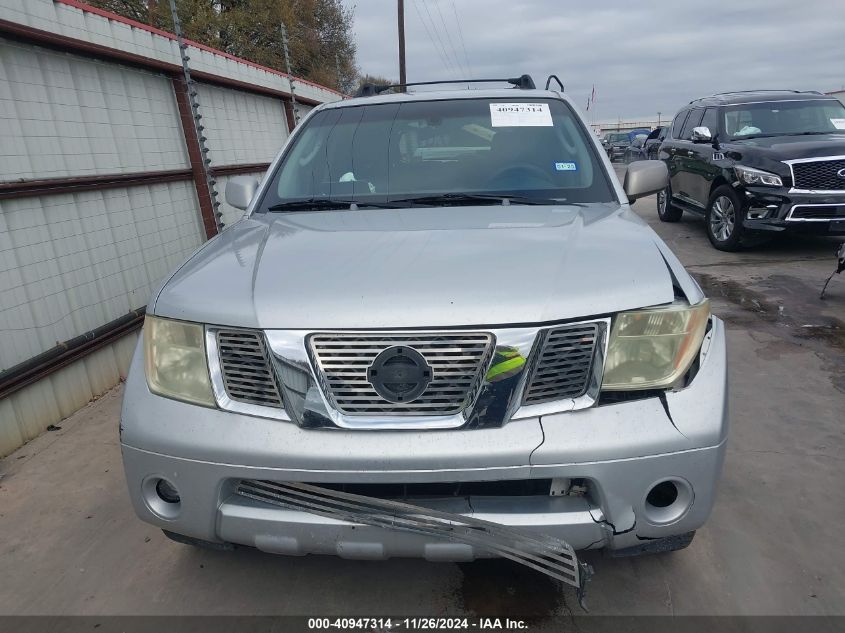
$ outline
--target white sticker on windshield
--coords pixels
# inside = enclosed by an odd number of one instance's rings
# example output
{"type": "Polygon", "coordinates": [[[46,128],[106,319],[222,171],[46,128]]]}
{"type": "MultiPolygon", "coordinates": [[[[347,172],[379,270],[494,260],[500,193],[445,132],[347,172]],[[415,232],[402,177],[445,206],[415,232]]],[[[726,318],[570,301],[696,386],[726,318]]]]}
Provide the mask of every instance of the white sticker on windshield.
{"type": "Polygon", "coordinates": [[[552,126],[553,123],[548,103],[490,103],[491,127],[552,126]]]}
{"type": "Polygon", "coordinates": [[[830,120],[836,129],[845,130],[845,118],[831,118],[830,120]]]}
{"type": "Polygon", "coordinates": [[[577,164],[574,162],[555,162],[554,165],[556,171],[577,171],[577,164]]]}

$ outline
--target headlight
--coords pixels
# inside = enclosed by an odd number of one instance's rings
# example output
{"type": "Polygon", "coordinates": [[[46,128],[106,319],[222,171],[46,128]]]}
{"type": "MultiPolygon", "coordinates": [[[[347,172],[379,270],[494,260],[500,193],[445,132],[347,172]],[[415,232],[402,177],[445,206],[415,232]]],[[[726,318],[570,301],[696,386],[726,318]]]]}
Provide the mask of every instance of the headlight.
{"type": "Polygon", "coordinates": [[[734,167],[738,179],[745,184],[753,185],[782,186],[782,180],[778,175],[768,172],[745,166],[738,165],[734,167]]]}
{"type": "Polygon", "coordinates": [[[673,304],[667,307],[620,313],[615,318],[609,342],[602,386],[602,390],[634,390],[671,387],[686,373],[700,348],[710,314],[709,303],[706,299],[693,307],[685,303],[673,304]]]}
{"type": "Polygon", "coordinates": [[[144,328],[144,353],[146,378],[150,391],[163,396],[204,406],[214,407],[215,403],[209,378],[204,339],[204,326],[199,324],[160,318],[148,315],[145,319],[144,328]]]}

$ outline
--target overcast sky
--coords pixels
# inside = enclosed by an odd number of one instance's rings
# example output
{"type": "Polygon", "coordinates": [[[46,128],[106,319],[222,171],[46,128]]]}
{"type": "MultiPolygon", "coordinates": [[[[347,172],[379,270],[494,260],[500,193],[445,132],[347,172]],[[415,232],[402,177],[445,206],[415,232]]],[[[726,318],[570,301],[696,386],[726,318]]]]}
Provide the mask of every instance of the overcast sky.
{"type": "MultiPolygon", "coordinates": [[[[782,87],[828,91],[845,87],[845,2],[841,0],[591,0],[405,0],[408,81],[466,77],[499,77],[530,73],[539,86],[551,72],[558,75],[582,110],[595,83],[596,99],[589,118],[596,121],[645,116],[670,118],[680,106],[694,98],[720,91],[782,87]]],[[[355,30],[360,71],[398,80],[396,25],[396,0],[344,0],[355,7],[355,30]]]]}

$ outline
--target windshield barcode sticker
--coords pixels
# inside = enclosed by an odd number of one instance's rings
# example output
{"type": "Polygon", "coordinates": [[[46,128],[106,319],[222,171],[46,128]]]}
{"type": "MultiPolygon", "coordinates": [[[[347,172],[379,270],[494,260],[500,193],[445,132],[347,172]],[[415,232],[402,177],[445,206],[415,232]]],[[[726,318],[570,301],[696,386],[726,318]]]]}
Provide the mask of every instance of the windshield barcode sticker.
{"type": "Polygon", "coordinates": [[[845,130],[845,118],[831,118],[830,120],[836,129],[843,130],[845,130]]]}
{"type": "Polygon", "coordinates": [[[490,103],[491,127],[553,126],[553,123],[548,103],[490,103]]]}

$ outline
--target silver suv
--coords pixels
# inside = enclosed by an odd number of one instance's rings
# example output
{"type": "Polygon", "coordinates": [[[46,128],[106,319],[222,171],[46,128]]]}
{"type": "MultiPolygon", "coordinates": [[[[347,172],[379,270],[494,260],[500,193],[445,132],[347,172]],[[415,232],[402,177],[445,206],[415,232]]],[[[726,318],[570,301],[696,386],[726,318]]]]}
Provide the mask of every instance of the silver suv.
{"type": "Polygon", "coordinates": [[[328,553],[350,558],[422,557],[434,560],[466,560],[487,556],[513,556],[514,533],[541,543],[566,542],[573,550],[606,548],[621,554],[684,548],[711,511],[725,449],[727,430],[725,332],[700,289],[663,242],[630,209],[629,202],[667,187],[667,167],[657,160],[632,163],[621,187],[601,146],[566,94],[546,90],[488,89],[380,94],[320,106],[295,130],[261,183],[242,176],[229,181],[226,200],[246,213],[177,268],[150,299],[144,330],[126,384],[120,429],[124,466],[136,514],[180,541],[223,547],[241,544],[280,554],[328,553]]]}

